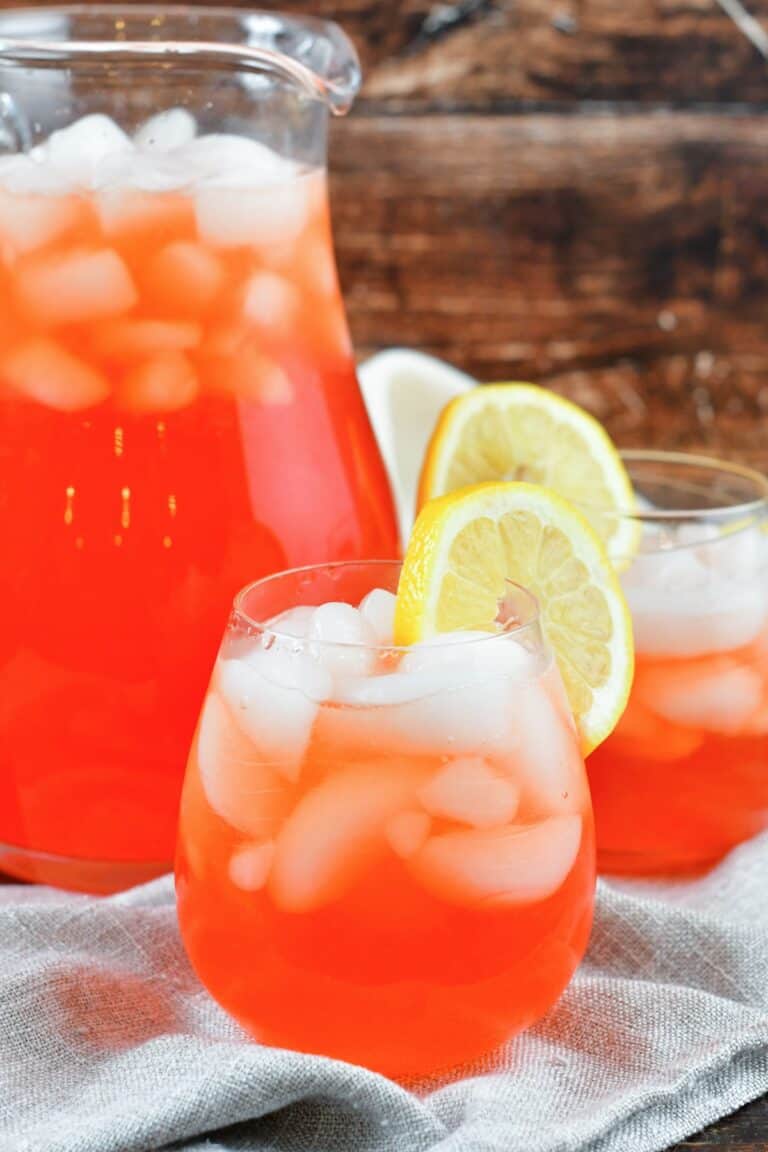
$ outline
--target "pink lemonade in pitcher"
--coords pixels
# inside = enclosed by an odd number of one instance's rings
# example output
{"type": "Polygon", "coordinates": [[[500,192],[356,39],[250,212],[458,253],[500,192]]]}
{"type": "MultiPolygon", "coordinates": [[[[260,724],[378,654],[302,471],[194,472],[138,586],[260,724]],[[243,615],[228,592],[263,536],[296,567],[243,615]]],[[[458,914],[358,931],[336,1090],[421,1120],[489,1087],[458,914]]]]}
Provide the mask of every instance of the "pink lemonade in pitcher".
{"type": "Polygon", "coordinates": [[[249,138],[198,134],[192,116],[177,108],[153,119],[130,137],[106,116],[89,116],[54,134],[29,154],[0,159],[0,780],[0,867],[28,878],[107,889],[156,870],[171,858],[183,766],[209,669],[233,593],[246,579],[310,560],[395,554],[397,543],[389,490],[358,389],[333,257],[324,170],[301,167],[249,138]],[[98,876],[89,872],[89,861],[109,864],[98,876]]]}

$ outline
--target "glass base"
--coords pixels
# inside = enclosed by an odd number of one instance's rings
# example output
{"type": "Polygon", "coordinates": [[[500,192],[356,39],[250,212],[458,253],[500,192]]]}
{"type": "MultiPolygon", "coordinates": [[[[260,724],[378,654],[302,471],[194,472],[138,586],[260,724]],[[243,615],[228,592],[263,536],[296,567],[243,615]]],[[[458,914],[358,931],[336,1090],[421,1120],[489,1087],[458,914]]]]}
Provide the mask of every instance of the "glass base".
{"type": "Polygon", "coordinates": [[[59,856],[0,843],[0,873],[13,880],[56,887],[86,893],[105,895],[127,889],[146,882],[170,871],[172,867],[172,861],[110,861],[59,856]]]}

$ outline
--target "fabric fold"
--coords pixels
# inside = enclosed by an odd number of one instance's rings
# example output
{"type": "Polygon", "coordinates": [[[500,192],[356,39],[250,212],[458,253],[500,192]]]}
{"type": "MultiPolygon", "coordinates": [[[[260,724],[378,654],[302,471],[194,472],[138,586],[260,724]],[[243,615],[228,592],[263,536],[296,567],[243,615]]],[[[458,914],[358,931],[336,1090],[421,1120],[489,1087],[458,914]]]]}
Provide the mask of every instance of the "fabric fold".
{"type": "Polygon", "coordinates": [[[21,886],[0,887],[0,1152],[152,1152],[164,1148],[226,1152],[620,1152],[652,1152],[666,1148],[768,1090],[768,835],[740,847],[712,873],[691,881],[600,881],[591,948],[575,979],[553,1011],[536,1027],[475,1064],[426,1080],[400,1085],[349,1064],[257,1046],[208,996],[189,967],[178,935],[171,877],[104,900],[21,886]]]}

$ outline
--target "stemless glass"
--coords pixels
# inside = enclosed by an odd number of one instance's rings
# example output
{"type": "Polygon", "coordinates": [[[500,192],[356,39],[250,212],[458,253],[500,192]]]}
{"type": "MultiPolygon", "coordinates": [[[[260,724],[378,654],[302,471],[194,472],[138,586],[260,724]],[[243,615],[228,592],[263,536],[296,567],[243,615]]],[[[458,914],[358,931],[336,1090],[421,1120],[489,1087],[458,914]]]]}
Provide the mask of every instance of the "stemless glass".
{"type": "Polygon", "coordinates": [[[768,827],[768,480],[741,466],[690,455],[634,451],[623,454],[641,509],[631,515],[637,530],[637,552],[625,558],[621,574],[635,629],[636,674],[628,708],[613,735],[588,758],[588,771],[595,810],[599,869],[606,872],[657,873],[701,870],[712,864],[735,845],[768,827]]]}
{"type": "Polygon", "coordinates": [[[359,391],[333,255],[325,176],[327,117],[351,105],[360,73],[353,48],[335,24],[236,9],[85,4],[67,8],[0,12],[0,764],[0,867],[21,877],[102,891],[139,881],[167,868],[172,858],[183,766],[212,661],[233,596],[246,580],[298,564],[397,553],[397,533],[387,481],[359,391]]]}
{"type": "Polygon", "coordinates": [[[494,1047],[541,1016],[558,999],[583,954],[591,926],[594,885],[594,844],[590,800],[575,730],[551,653],[544,642],[533,597],[510,585],[508,613],[517,623],[499,635],[456,634],[407,649],[332,641],[327,614],[373,594],[380,600],[398,584],[399,564],[373,561],[291,571],[250,585],[238,596],[212,677],[193,745],[183,792],[176,874],[180,925],[186,949],[201,980],[223,1007],[264,1043],[342,1058],[394,1075],[419,1074],[466,1060],[494,1047]]]}

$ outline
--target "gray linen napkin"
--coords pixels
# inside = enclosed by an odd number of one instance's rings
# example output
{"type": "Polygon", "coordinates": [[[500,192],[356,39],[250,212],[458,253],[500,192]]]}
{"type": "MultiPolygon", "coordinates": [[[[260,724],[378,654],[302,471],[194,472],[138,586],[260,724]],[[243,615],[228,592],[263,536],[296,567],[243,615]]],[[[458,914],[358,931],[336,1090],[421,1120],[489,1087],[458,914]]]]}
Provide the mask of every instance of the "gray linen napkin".
{"type": "Polygon", "coordinates": [[[539,1026],[486,1059],[451,1075],[403,1087],[351,1065],[261,1047],[248,1040],[199,986],[186,961],[177,934],[170,877],[103,901],[19,886],[0,890],[0,1151],[5,1152],[137,1152],[165,1147],[213,1152],[425,1152],[641,1152],[663,1148],[768,1090],[768,835],[739,849],[708,877],[689,883],[601,882],[596,923],[588,958],[557,1007],[539,1026]]]}

